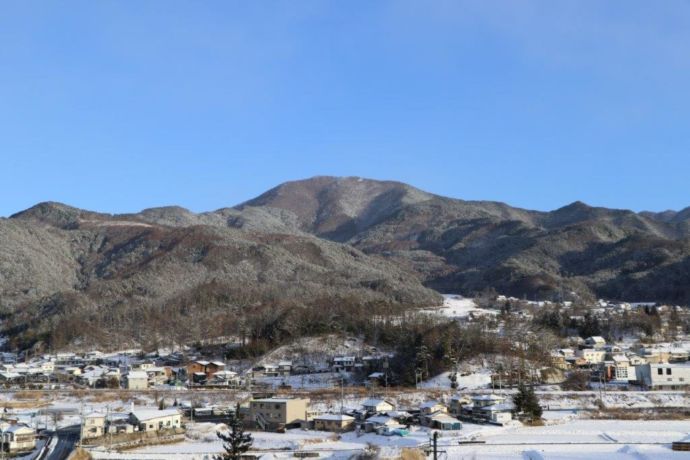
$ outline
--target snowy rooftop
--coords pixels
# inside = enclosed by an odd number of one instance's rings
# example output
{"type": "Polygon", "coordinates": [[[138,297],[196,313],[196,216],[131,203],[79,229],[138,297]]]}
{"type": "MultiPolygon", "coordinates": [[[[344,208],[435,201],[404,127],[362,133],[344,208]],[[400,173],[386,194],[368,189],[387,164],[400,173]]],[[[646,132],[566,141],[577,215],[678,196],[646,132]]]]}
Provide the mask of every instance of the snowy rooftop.
{"type": "Polygon", "coordinates": [[[140,421],[144,421],[163,417],[167,417],[181,414],[175,409],[162,410],[152,409],[137,409],[132,412],[132,414],[136,419],[140,421]]]}
{"type": "Polygon", "coordinates": [[[353,421],[354,417],[348,415],[342,414],[323,414],[315,417],[314,416],[315,420],[341,421],[353,421]]]}

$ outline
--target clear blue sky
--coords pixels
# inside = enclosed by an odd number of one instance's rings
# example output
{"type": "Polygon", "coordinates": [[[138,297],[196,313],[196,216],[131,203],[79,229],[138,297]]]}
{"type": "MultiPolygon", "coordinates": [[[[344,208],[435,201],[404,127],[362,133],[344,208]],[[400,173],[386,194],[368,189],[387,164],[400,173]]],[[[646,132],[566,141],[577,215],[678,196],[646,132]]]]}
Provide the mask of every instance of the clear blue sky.
{"type": "Polygon", "coordinates": [[[404,181],[433,192],[459,198],[500,200],[522,207],[549,210],[579,199],[594,205],[644,210],[680,209],[690,204],[690,4],[685,1],[644,2],[518,1],[236,1],[57,1],[4,0],[0,8],[0,217],[49,199],[104,212],[126,212],[176,203],[196,211],[211,210],[246,200],[281,182],[318,175],[348,175],[404,181]]]}

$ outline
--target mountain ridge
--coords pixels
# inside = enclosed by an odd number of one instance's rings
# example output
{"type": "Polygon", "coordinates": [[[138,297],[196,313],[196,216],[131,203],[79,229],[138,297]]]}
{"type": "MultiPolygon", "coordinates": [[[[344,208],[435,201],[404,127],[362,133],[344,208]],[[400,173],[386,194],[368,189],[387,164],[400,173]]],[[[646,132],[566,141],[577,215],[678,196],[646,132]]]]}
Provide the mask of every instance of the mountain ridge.
{"type": "MultiPolygon", "coordinates": [[[[347,177],[322,176],[284,183],[238,205],[200,213],[177,206],[149,208],[136,213],[112,214],[89,211],[54,202],[40,203],[0,221],[0,296],[3,309],[14,312],[62,311],[71,322],[80,313],[99,325],[101,315],[114,315],[135,305],[142,310],[181,298],[211,295],[210,299],[248,297],[257,305],[273,305],[283,296],[287,305],[310,304],[349,297],[348,304],[387,304],[411,307],[433,304],[439,299],[429,290],[470,295],[490,288],[509,295],[534,299],[601,298],[690,304],[690,212],[650,213],[596,207],[577,201],[551,211],[533,211],[491,201],[468,201],[435,195],[400,182],[347,177]],[[66,300],[50,300],[66,296],[80,307],[71,314],[66,300]]],[[[19,313],[12,324],[21,324],[19,313]]],[[[44,325],[41,333],[51,336],[44,325]]]]}

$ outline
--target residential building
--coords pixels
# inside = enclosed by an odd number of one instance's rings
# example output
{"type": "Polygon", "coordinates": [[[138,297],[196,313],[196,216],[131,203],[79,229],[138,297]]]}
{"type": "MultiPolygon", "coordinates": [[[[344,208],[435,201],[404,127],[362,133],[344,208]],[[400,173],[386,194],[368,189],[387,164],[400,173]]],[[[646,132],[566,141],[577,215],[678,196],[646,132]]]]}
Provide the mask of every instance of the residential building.
{"type": "Polygon", "coordinates": [[[275,431],[292,426],[298,426],[308,421],[308,411],[309,399],[297,398],[265,398],[250,400],[250,419],[261,429],[268,431],[275,431]]]}
{"type": "Polygon", "coordinates": [[[0,447],[3,451],[12,453],[19,452],[25,452],[33,450],[37,444],[35,440],[36,434],[35,429],[25,424],[18,423],[12,424],[3,421],[0,425],[1,438],[2,442],[0,447]]]}
{"type": "Polygon", "coordinates": [[[596,349],[601,349],[606,345],[606,341],[603,337],[599,336],[592,336],[585,339],[585,346],[596,349]]]}
{"type": "Polygon", "coordinates": [[[84,416],[81,432],[81,439],[88,439],[101,437],[105,434],[106,428],[106,415],[99,412],[93,412],[84,416]]]}
{"type": "Polygon", "coordinates": [[[653,390],[659,389],[670,390],[678,390],[687,388],[690,384],[690,365],[684,364],[669,363],[667,364],[648,364],[637,366],[637,379],[645,388],[653,390]]]}
{"type": "Polygon", "coordinates": [[[146,390],[149,386],[148,374],[144,371],[131,371],[126,375],[127,389],[132,390],[146,390]]]}
{"type": "Polygon", "coordinates": [[[576,356],[584,359],[587,363],[592,364],[599,364],[604,362],[606,354],[605,350],[590,348],[584,348],[576,352],[576,356]]]}
{"type": "Polygon", "coordinates": [[[487,421],[498,424],[504,424],[512,420],[512,415],[513,405],[509,403],[500,403],[492,405],[488,406],[485,406],[480,409],[483,416],[487,421]]]}
{"type": "Polygon", "coordinates": [[[190,363],[187,367],[187,374],[190,375],[197,374],[197,375],[201,373],[205,374],[205,380],[210,380],[216,372],[225,370],[225,363],[218,361],[211,361],[200,360],[190,363]]]}
{"type": "Polygon", "coordinates": [[[428,422],[427,426],[434,429],[445,430],[460,430],[462,426],[461,422],[444,411],[438,411],[428,416],[428,422]]]}
{"type": "Polygon", "coordinates": [[[351,430],[354,425],[355,418],[351,416],[343,414],[323,414],[314,417],[314,429],[323,431],[342,432],[351,430]]]}
{"type": "Polygon", "coordinates": [[[375,415],[365,420],[363,424],[365,432],[369,432],[378,431],[385,427],[398,427],[399,425],[398,421],[392,417],[387,416],[383,415],[375,415]]]}
{"type": "Polygon", "coordinates": [[[621,354],[617,354],[612,356],[611,360],[605,362],[605,366],[604,368],[607,381],[612,381],[616,383],[625,383],[632,382],[637,380],[636,368],[630,364],[630,359],[625,355],[621,354]]]}
{"type": "Polygon", "coordinates": [[[341,356],[333,358],[333,370],[337,372],[342,371],[351,371],[355,368],[356,358],[353,356],[341,356]]]}
{"type": "Polygon", "coordinates": [[[463,406],[469,405],[471,401],[467,396],[456,395],[451,397],[449,407],[449,412],[455,415],[460,415],[462,411],[463,406]]]}
{"type": "Polygon", "coordinates": [[[365,412],[376,413],[381,413],[389,411],[396,409],[393,404],[383,399],[369,399],[362,402],[362,407],[365,412]]]}
{"type": "Polygon", "coordinates": [[[420,413],[423,415],[430,415],[440,411],[444,412],[448,412],[446,406],[436,401],[429,401],[420,405],[420,413]]]}
{"type": "Polygon", "coordinates": [[[174,409],[163,410],[149,409],[138,409],[131,412],[129,418],[129,422],[137,427],[139,431],[159,431],[169,429],[181,428],[181,413],[174,409]]]}

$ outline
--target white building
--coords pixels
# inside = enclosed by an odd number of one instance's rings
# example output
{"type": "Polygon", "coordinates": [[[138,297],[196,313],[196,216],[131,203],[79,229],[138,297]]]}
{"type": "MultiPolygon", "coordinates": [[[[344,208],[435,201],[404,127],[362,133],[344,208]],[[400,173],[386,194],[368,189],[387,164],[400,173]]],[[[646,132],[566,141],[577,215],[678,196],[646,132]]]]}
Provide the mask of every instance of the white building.
{"type": "Polygon", "coordinates": [[[127,389],[134,390],[144,390],[148,388],[148,374],[144,371],[130,371],[127,375],[127,389]]]}
{"type": "Polygon", "coordinates": [[[130,423],[138,427],[139,431],[158,431],[167,429],[180,428],[181,426],[181,415],[178,411],[173,409],[167,410],[143,409],[138,409],[131,412],[130,417],[130,423]]]}
{"type": "Polygon", "coordinates": [[[687,388],[690,384],[690,365],[686,364],[681,364],[672,363],[668,364],[648,364],[637,366],[637,378],[645,388],[652,389],[677,390],[687,388]]]}
{"type": "Polygon", "coordinates": [[[627,356],[621,354],[612,356],[613,364],[613,372],[612,379],[619,382],[628,382],[637,380],[636,370],[635,367],[630,365],[630,361],[627,356]]]}
{"type": "Polygon", "coordinates": [[[9,424],[4,422],[0,425],[2,444],[0,447],[5,451],[14,452],[25,452],[33,450],[36,444],[35,439],[36,434],[34,429],[24,424],[9,424]]]}
{"type": "Polygon", "coordinates": [[[369,412],[381,413],[389,411],[394,410],[394,406],[389,402],[385,400],[381,399],[368,399],[362,403],[363,410],[369,412]]]}
{"type": "Polygon", "coordinates": [[[577,357],[580,357],[586,361],[590,364],[596,364],[603,363],[605,359],[606,352],[603,350],[599,350],[591,348],[586,348],[577,351],[576,354],[577,357]]]}

